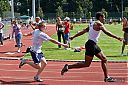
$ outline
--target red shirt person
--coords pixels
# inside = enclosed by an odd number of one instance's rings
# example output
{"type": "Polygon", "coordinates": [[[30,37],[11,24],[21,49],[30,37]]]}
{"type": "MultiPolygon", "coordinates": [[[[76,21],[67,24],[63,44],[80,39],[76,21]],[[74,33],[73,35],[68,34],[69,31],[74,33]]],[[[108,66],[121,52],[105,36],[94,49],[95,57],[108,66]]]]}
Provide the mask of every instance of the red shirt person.
{"type": "Polygon", "coordinates": [[[70,39],[69,41],[70,33],[70,19],[71,18],[67,17],[63,20],[65,20],[64,25],[64,29],[65,27],[64,33],[65,43],[69,45],[70,48],[70,39]]]}

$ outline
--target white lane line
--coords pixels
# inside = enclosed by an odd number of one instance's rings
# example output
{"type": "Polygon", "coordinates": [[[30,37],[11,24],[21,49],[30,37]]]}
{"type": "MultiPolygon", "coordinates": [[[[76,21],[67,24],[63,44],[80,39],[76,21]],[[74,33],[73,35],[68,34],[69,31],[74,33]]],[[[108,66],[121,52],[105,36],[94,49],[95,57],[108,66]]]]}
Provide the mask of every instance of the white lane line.
{"type": "Polygon", "coordinates": [[[32,79],[32,77],[23,77],[11,76],[0,76],[1,79],[5,79],[6,78],[11,79],[22,80],[20,79],[24,80],[28,79],[32,79]]]}
{"type": "MultiPolygon", "coordinates": [[[[47,59],[47,61],[51,61],[62,62],[80,62],[85,60],[59,60],[51,59],[47,59]]],[[[117,61],[113,60],[108,60],[108,63],[127,63],[128,65],[128,60],[115,60],[117,61]]],[[[20,58],[14,57],[0,57],[0,60],[20,60],[20,58]]],[[[102,62],[99,60],[93,60],[93,62],[102,62]]],[[[30,58],[29,60],[31,60],[30,58]]]]}
{"type": "Polygon", "coordinates": [[[36,70],[17,70],[15,69],[16,70],[11,70],[7,69],[9,70],[5,69],[0,69],[0,71],[13,72],[36,72],[36,70]]]}
{"type": "Polygon", "coordinates": [[[7,52],[5,53],[4,54],[12,55],[16,53],[17,52],[7,52]]]}
{"type": "Polygon", "coordinates": [[[2,64],[1,62],[0,66],[18,66],[20,64],[2,64]]]}
{"type": "MultiPolygon", "coordinates": [[[[115,70],[120,69],[127,69],[128,67],[127,66],[125,67],[126,66],[120,67],[116,67],[112,66],[110,67],[109,65],[109,69],[117,69],[115,70]]],[[[59,64],[48,64],[47,67],[51,66],[49,67],[53,66],[51,67],[56,66],[54,67],[58,66],[56,67],[62,67],[64,65],[62,64],[57,65],[59,64]]],[[[19,65],[19,63],[17,64],[11,64],[1,63],[0,66],[12,66],[10,65],[14,66],[12,65],[17,66],[19,65]]],[[[97,65],[99,66],[96,65],[97,66],[92,65],[94,66],[90,66],[89,68],[96,67],[96,68],[100,68],[102,66],[97,65]]]]}
{"type": "Polygon", "coordinates": [[[20,60],[20,58],[14,57],[0,57],[0,60],[20,60]]]}
{"type": "MultiPolygon", "coordinates": [[[[105,83],[102,79],[101,81],[97,80],[98,81],[92,80],[93,81],[89,80],[67,80],[63,79],[63,80],[58,79],[60,80],[54,79],[46,79],[44,80],[49,80],[59,82],[57,81],[64,82],[78,82],[89,83],[87,82],[92,83],[90,82],[95,83],[100,83],[98,82],[103,83],[104,82],[105,83]]],[[[128,82],[128,81],[122,80],[121,81],[119,80],[116,82],[124,82],[122,83],[127,82],[128,82]]]]}
{"type": "MultiPolygon", "coordinates": [[[[74,82],[75,81],[75,82],[104,82],[103,80],[100,81],[100,80],[94,81],[94,80],[91,81],[91,80],[80,79],[79,81],[78,79],[75,80],[75,79],[70,79],[70,80],[69,79],[65,79],[63,77],[43,77],[43,80],[48,80],[48,81],[56,81],[56,82],[74,82]]],[[[1,79],[7,79],[8,78],[8,79],[15,79],[15,80],[27,80],[28,81],[28,80],[33,80],[33,77],[17,77],[17,76],[13,76],[12,78],[11,76],[3,76],[3,77],[0,77],[1,79]]],[[[116,82],[128,82],[128,81],[125,80],[118,79],[119,81],[116,82]],[[120,80],[121,80],[121,81],[120,80]]],[[[69,77],[72,78],[72,77],[69,77]]]]}
{"type": "MultiPolygon", "coordinates": [[[[92,80],[94,81],[86,80],[71,80],[61,79],[63,80],[53,78],[53,79],[48,78],[44,77],[43,76],[43,80],[46,81],[46,80],[50,81],[54,81],[59,82],[57,81],[62,82],[75,82],[73,81],[80,82],[105,82],[103,81],[96,81],[92,80]]],[[[26,81],[31,80],[32,80],[32,76],[31,78],[29,77],[20,77],[22,78],[15,77],[3,76],[5,77],[0,77],[2,79],[8,79],[6,78],[10,79],[21,80],[28,80],[26,81]]],[[[60,77],[59,76],[59,78],[60,78],[60,77]]]]}

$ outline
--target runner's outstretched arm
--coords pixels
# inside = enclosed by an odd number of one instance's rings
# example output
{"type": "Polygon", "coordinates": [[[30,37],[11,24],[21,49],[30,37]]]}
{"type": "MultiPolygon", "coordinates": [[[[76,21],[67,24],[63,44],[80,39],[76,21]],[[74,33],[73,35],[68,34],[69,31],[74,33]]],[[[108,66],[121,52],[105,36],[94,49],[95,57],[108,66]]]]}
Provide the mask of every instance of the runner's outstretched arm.
{"type": "Polygon", "coordinates": [[[61,43],[53,39],[50,39],[51,42],[55,44],[61,45],[65,47],[69,47],[67,46],[69,45],[61,43]]]}
{"type": "Polygon", "coordinates": [[[80,36],[89,31],[89,27],[85,28],[87,29],[84,29],[73,36],[69,38],[72,40],[76,37],[80,36]]]}
{"type": "Polygon", "coordinates": [[[120,41],[123,41],[123,38],[121,38],[115,35],[109,31],[103,26],[99,28],[107,35],[116,39],[120,41]]]}

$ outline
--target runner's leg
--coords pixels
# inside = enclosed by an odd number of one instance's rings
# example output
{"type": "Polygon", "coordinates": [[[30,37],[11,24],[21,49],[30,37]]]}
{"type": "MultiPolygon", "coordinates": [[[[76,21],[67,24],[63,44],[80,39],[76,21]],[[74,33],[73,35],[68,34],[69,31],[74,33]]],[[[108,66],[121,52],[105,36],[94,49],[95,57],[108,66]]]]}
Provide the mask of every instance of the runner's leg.
{"type": "Polygon", "coordinates": [[[123,54],[125,46],[125,43],[123,42],[121,54],[123,54]]]}
{"type": "Polygon", "coordinates": [[[44,69],[47,64],[45,57],[44,56],[41,60],[41,67],[39,68],[37,73],[36,76],[39,76],[44,69]]]}
{"type": "Polygon", "coordinates": [[[69,65],[68,64],[68,69],[78,68],[89,67],[93,59],[93,57],[91,56],[85,56],[85,61],[83,62],[79,62],[75,64],[69,65]]]}
{"type": "Polygon", "coordinates": [[[104,77],[107,78],[108,76],[107,65],[107,61],[106,56],[102,53],[104,52],[99,52],[101,53],[96,54],[96,58],[97,56],[101,61],[101,63],[102,69],[104,73],[104,77]]]}

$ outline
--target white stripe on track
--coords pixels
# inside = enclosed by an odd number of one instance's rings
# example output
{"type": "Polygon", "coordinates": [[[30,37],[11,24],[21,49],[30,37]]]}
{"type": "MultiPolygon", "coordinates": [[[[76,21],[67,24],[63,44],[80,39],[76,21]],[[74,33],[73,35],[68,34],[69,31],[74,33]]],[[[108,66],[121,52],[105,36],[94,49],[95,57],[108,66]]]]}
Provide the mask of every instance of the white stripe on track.
{"type": "MultiPolygon", "coordinates": [[[[85,60],[59,60],[47,59],[47,61],[51,61],[62,62],[80,62],[85,60]]],[[[20,60],[20,58],[14,57],[0,57],[0,60],[20,60]]],[[[115,63],[128,63],[128,60],[108,60],[108,62],[115,63]]],[[[93,60],[93,62],[100,62],[100,60],[93,60]]],[[[29,59],[27,60],[32,60],[30,59],[29,59]]]]}
{"type": "MultiPolygon", "coordinates": [[[[56,78],[64,78],[62,77],[43,77],[43,80],[46,81],[48,80],[49,81],[64,82],[75,82],[73,81],[77,82],[81,82],[85,83],[90,82],[88,83],[92,82],[92,83],[96,82],[94,83],[98,82],[96,83],[101,82],[105,82],[101,80],[102,81],[97,80],[97,81],[92,80],[91,82],[91,80],[87,80],[83,79],[84,80],[80,80],[70,79],[72,80],[66,79],[61,79],[63,80],[59,79],[56,78]]],[[[4,77],[0,77],[2,79],[8,79],[6,78],[11,79],[20,80],[24,80],[28,81],[29,80],[33,81],[33,77],[22,77],[12,76],[14,77],[8,76],[2,76],[4,77]]],[[[124,82],[128,82],[128,81],[121,81],[124,82]]],[[[119,82],[121,82],[120,80],[119,82]]],[[[118,82],[118,81],[117,80],[117,82],[118,82]]]]}

